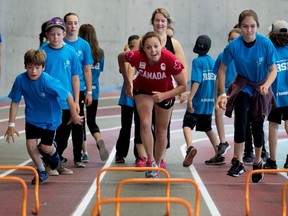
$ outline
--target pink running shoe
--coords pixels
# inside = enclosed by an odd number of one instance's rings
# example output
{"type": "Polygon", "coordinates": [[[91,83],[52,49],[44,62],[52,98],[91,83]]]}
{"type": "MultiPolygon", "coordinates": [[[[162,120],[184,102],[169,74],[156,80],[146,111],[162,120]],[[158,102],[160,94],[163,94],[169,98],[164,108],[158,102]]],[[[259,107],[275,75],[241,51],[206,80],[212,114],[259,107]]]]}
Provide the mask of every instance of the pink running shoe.
{"type": "Polygon", "coordinates": [[[146,167],[147,158],[145,157],[138,157],[135,162],[135,167],[146,167]]]}
{"type": "Polygon", "coordinates": [[[160,168],[166,169],[166,164],[164,160],[162,159],[160,163],[160,168]]]}

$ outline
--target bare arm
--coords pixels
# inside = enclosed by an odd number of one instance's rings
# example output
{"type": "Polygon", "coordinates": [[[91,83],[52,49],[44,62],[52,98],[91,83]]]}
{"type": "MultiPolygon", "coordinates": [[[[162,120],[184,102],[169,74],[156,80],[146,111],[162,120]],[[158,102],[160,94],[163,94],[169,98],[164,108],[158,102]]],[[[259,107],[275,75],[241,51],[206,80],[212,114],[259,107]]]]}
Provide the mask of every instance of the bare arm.
{"type": "MultiPolygon", "coordinates": [[[[185,55],[182,47],[180,43],[176,39],[172,38],[172,41],[174,49],[175,55],[177,58],[182,64],[184,68],[183,67],[183,72],[186,80],[186,84],[187,84],[188,76],[188,68],[185,55]]],[[[186,99],[186,91],[180,94],[180,103],[184,102],[186,99]]]]}
{"type": "Polygon", "coordinates": [[[91,65],[85,65],[83,68],[85,82],[86,86],[86,90],[85,103],[87,106],[91,105],[92,101],[92,78],[91,65]]]}
{"type": "Polygon", "coordinates": [[[187,104],[187,108],[190,113],[193,113],[194,111],[192,103],[192,101],[200,85],[200,83],[198,82],[193,82],[188,98],[187,104]]]}
{"type": "Polygon", "coordinates": [[[73,122],[75,124],[81,124],[83,121],[84,116],[79,116],[77,112],[75,103],[71,94],[69,93],[67,100],[68,105],[70,110],[71,118],[69,122],[67,123],[73,122]]]}
{"type": "Polygon", "coordinates": [[[225,90],[225,75],[227,67],[222,63],[221,64],[218,71],[218,78],[217,76],[220,91],[220,95],[217,99],[217,102],[220,108],[222,109],[226,109],[227,99],[226,93],[225,90]]]}
{"type": "Polygon", "coordinates": [[[266,94],[268,93],[268,89],[274,81],[277,75],[277,69],[275,64],[274,64],[269,67],[269,73],[267,78],[264,84],[261,86],[260,87],[261,94],[265,95],[266,94]]]}
{"type": "Polygon", "coordinates": [[[78,75],[74,75],[72,78],[72,86],[74,95],[74,99],[76,107],[77,113],[81,112],[80,111],[79,105],[79,101],[80,85],[79,77],[78,75]]]}
{"type": "Polygon", "coordinates": [[[125,52],[124,52],[118,55],[118,62],[121,74],[122,74],[124,80],[125,88],[125,92],[129,97],[133,97],[133,87],[132,83],[134,74],[135,74],[135,70],[127,61],[125,56],[125,52]]]}
{"type": "Polygon", "coordinates": [[[10,143],[12,139],[13,143],[14,143],[14,135],[15,133],[18,137],[19,135],[19,134],[15,127],[15,123],[16,117],[18,111],[19,103],[17,103],[11,102],[10,106],[9,117],[8,127],[4,136],[5,138],[6,136],[6,142],[10,143]]]}

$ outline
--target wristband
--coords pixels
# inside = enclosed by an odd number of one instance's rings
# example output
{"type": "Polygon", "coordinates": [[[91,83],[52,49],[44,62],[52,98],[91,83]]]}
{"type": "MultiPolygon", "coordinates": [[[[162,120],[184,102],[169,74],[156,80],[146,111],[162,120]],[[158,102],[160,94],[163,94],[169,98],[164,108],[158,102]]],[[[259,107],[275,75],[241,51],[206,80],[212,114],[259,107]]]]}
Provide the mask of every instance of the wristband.
{"type": "Polygon", "coordinates": [[[88,94],[92,95],[92,91],[87,91],[86,94],[88,94]]]}
{"type": "Polygon", "coordinates": [[[225,93],[223,93],[219,96],[222,97],[227,97],[227,94],[225,93]]]}
{"type": "Polygon", "coordinates": [[[15,127],[15,123],[10,123],[9,121],[8,126],[9,127],[15,127]]]}

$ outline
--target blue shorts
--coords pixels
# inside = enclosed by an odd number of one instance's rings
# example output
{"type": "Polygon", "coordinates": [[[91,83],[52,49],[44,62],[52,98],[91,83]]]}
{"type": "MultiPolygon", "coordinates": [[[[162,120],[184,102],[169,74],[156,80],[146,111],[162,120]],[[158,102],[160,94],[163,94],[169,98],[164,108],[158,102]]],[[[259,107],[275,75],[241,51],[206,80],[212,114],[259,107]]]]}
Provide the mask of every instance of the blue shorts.
{"type": "Polygon", "coordinates": [[[29,139],[41,139],[39,144],[43,144],[49,146],[51,146],[54,140],[55,135],[55,131],[53,130],[51,130],[40,128],[31,124],[27,123],[25,125],[26,140],[29,139]]]}
{"type": "Polygon", "coordinates": [[[212,114],[201,114],[191,113],[186,110],[183,121],[183,125],[182,128],[187,127],[189,127],[192,131],[196,125],[196,131],[208,132],[212,130],[211,123],[212,125],[212,114]]]}

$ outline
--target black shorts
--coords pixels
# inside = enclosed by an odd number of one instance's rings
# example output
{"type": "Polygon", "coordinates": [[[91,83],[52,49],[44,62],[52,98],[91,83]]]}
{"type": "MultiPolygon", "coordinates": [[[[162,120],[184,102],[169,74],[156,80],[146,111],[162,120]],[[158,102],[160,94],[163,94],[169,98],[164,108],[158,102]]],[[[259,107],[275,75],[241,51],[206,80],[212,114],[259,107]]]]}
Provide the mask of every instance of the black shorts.
{"type": "Polygon", "coordinates": [[[54,140],[55,134],[55,130],[51,130],[40,128],[31,124],[27,123],[26,122],[25,127],[26,140],[29,139],[41,139],[39,144],[43,144],[46,145],[51,146],[54,140]]]}
{"type": "MultiPolygon", "coordinates": [[[[158,106],[164,109],[170,109],[172,106],[173,108],[173,106],[175,102],[175,97],[170,100],[163,100],[162,102],[156,103],[158,106]]],[[[149,93],[143,90],[133,90],[133,95],[145,94],[148,95],[154,95],[151,93],[149,93]]]]}
{"type": "Polygon", "coordinates": [[[288,106],[284,107],[280,107],[272,110],[271,111],[268,116],[268,121],[276,123],[281,124],[281,120],[286,121],[284,120],[288,120],[288,106]]]}
{"type": "Polygon", "coordinates": [[[196,125],[196,131],[208,132],[212,130],[211,123],[212,125],[212,113],[211,115],[207,114],[199,114],[191,113],[186,110],[183,121],[183,125],[182,128],[187,127],[189,127],[192,131],[196,125]]]}

